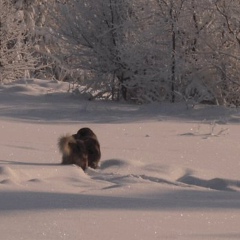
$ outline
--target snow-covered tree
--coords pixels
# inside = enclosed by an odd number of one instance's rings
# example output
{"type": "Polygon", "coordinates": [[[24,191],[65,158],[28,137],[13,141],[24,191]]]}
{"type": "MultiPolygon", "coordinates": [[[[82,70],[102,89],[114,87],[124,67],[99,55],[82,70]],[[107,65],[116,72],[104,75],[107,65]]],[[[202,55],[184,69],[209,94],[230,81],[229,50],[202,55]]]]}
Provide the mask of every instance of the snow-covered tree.
{"type": "Polygon", "coordinates": [[[186,90],[186,95],[194,95],[199,101],[213,99],[210,101],[220,104],[227,104],[232,103],[239,98],[239,75],[238,71],[239,67],[239,16],[240,6],[238,1],[226,1],[222,0],[212,1],[202,1],[192,0],[188,10],[192,14],[192,24],[193,28],[188,24],[188,38],[184,37],[184,41],[191,39],[189,46],[190,48],[185,58],[188,62],[189,70],[185,76],[188,80],[185,82],[186,90]]]}
{"type": "Polygon", "coordinates": [[[213,65],[215,68],[217,77],[219,82],[218,85],[218,93],[217,97],[221,100],[221,103],[224,103],[236,105],[240,105],[240,76],[239,78],[240,60],[239,56],[240,54],[240,27],[239,29],[240,21],[240,6],[239,1],[235,0],[228,1],[222,0],[215,0],[214,3],[216,10],[216,20],[215,27],[216,31],[213,36],[214,42],[211,43],[211,49],[213,49],[215,53],[214,58],[213,65]]]}
{"type": "Polygon", "coordinates": [[[58,25],[57,33],[60,33],[65,47],[63,53],[65,57],[64,61],[74,69],[80,69],[91,72],[91,76],[96,76],[100,80],[95,83],[99,88],[101,84],[103,92],[108,91],[113,92],[112,89],[119,89],[124,99],[127,99],[131,89],[135,88],[138,82],[135,76],[144,75],[143,63],[147,61],[143,53],[145,45],[141,45],[141,40],[138,38],[141,28],[143,28],[143,19],[139,19],[138,12],[141,9],[131,1],[123,0],[102,0],[97,2],[93,0],[85,0],[77,1],[73,0],[63,4],[59,4],[56,12],[62,13],[55,18],[58,25]]]}
{"type": "Polygon", "coordinates": [[[65,77],[66,71],[62,69],[59,62],[54,57],[52,53],[54,48],[58,47],[57,43],[53,37],[50,26],[51,16],[52,9],[54,9],[55,0],[34,0],[36,1],[28,0],[13,0],[16,8],[18,12],[21,12],[22,16],[22,20],[26,26],[26,30],[28,33],[28,37],[25,41],[34,48],[34,56],[38,58],[38,62],[35,70],[31,72],[31,76],[42,78],[55,78],[61,80],[65,77]]]}
{"type": "Polygon", "coordinates": [[[187,1],[181,0],[177,1],[167,0],[158,1],[160,16],[158,23],[165,20],[165,24],[161,23],[160,31],[164,30],[166,36],[171,44],[169,47],[172,51],[170,55],[172,60],[166,57],[165,65],[170,69],[168,78],[172,85],[172,101],[175,91],[186,98],[193,97],[199,102],[204,101],[210,101],[223,104],[238,94],[238,66],[239,46],[239,33],[238,26],[239,22],[238,13],[240,7],[238,1],[228,1],[220,0],[216,1],[196,0],[187,1]]]}
{"type": "Polygon", "coordinates": [[[187,98],[194,98],[197,102],[206,101],[212,101],[214,97],[211,91],[211,84],[209,80],[211,73],[212,68],[209,61],[211,58],[211,54],[209,54],[208,41],[210,41],[212,37],[209,33],[210,26],[212,26],[214,10],[212,8],[210,1],[193,0],[189,1],[185,1],[184,6],[179,24],[182,28],[178,28],[178,40],[180,44],[178,46],[180,50],[178,63],[181,67],[179,74],[178,79],[179,86],[178,91],[187,98]]]}
{"type": "Polygon", "coordinates": [[[169,83],[169,87],[171,90],[171,101],[174,102],[175,100],[175,91],[177,91],[177,80],[178,76],[177,76],[180,71],[181,63],[182,48],[181,43],[181,35],[184,34],[184,30],[181,25],[183,16],[185,19],[184,13],[184,9],[186,0],[180,0],[176,1],[172,0],[157,0],[157,7],[159,14],[159,19],[157,23],[159,26],[159,31],[163,31],[165,35],[159,40],[165,42],[167,46],[165,49],[166,51],[165,63],[168,67],[168,74],[167,79],[169,83]]]}
{"type": "Polygon", "coordinates": [[[22,20],[21,12],[18,12],[14,6],[10,1],[6,0],[2,0],[0,3],[0,79],[2,83],[24,77],[28,77],[28,71],[34,69],[35,61],[32,55],[32,47],[26,41],[28,34],[26,30],[26,26],[22,20]]]}

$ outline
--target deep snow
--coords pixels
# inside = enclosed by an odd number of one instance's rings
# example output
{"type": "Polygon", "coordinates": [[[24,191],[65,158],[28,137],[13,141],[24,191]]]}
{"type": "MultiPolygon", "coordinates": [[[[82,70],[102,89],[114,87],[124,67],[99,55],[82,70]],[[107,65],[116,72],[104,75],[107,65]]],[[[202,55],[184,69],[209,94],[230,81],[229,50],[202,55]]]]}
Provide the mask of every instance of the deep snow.
{"type": "Polygon", "coordinates": [[[0,161],[0,237],[5,240],[76,239],[90,240],[101,239],[109,240],[136,239],[240,239],[239,223],[240,219],[240,139],[239,135],[240,111],[236,109],[229,109],[213,106],[197,106],[193,109],[187,109],[185,104],[163,104],[137,105],[99,101],[86,101],[84,98],[67,93],[68,84],[51,81],[33,79],[0,86],[0,146],[1,150],[0,161]],[[100,140],[102,154],[101,165],[98,170],[88,169],[85,174],[78,166],[60,166],[61,157],[56,144],[59,136],[66,133],[75,133],[80,127],[91,127],[100,140]]]}

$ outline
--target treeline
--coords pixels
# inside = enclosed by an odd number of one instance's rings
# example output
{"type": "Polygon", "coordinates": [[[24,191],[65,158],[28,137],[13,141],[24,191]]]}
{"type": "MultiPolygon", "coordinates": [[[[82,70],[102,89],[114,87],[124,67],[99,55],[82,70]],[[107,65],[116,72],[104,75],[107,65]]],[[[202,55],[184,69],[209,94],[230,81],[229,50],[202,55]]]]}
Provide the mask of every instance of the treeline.
{"type": "Polygon", "coordinates": [[[181,101],[205,102],[214,104],[239,106],[240,102],[239,54],[240,50],[240,0],[93,0],[1,0],[0,5],[0,43],[1,47],[0,60],[0,75],[2,83],[22,77],[52,78],[63,81],[69,81],[72,85],[72,90],[87,94],[90,99],[98,98],[121,99],[140,103],[167,100],[172,102],[181,101]]]}

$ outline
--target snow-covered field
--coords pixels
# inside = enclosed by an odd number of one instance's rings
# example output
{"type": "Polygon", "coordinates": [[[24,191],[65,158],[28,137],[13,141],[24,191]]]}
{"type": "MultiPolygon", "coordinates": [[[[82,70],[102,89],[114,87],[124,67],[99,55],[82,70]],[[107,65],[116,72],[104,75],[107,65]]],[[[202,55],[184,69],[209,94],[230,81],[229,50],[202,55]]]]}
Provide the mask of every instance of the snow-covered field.
{"type": "Polygon", "coordinates": [[[92,240],[99,239],[110,240],[199,239],[240,239],[240,111],[236,109],[226,109],[218,107],[199,107],[187,110],[185,104],[173,104],[131,105],[123,103],[89,101],[67,93],[68,84],[34,79],[28,82],[20,81],[14,84],[0,86],[0,217],[0,238],[6,240],[57,240],[61,239],[76,240],[92,240]],[[98,136],[101,146],[102,156],[100,168],[96,170],[88,169],[85,174],[78,166],[60,166],[61,158],[57,148],[57,140],[60,135],[67,133],[75,133],[80,127],[90,127],[98,136]]]}

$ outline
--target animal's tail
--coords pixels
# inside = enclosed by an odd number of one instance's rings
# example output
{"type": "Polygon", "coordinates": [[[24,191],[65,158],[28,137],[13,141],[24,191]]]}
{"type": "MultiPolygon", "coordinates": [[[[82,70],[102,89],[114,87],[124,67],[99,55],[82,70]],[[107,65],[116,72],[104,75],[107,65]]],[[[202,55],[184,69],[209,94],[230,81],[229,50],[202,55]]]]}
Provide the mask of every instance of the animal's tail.
{"type": "Polygon", "coordinates": [[[60,152],[65,156],[69,156],[71,153],[71,149],[69,145],[69,143],[76,143],[76,141],[72,135],[64,135],[66,136],[61,136],[58,141],[58,147],[60,152]]]}

